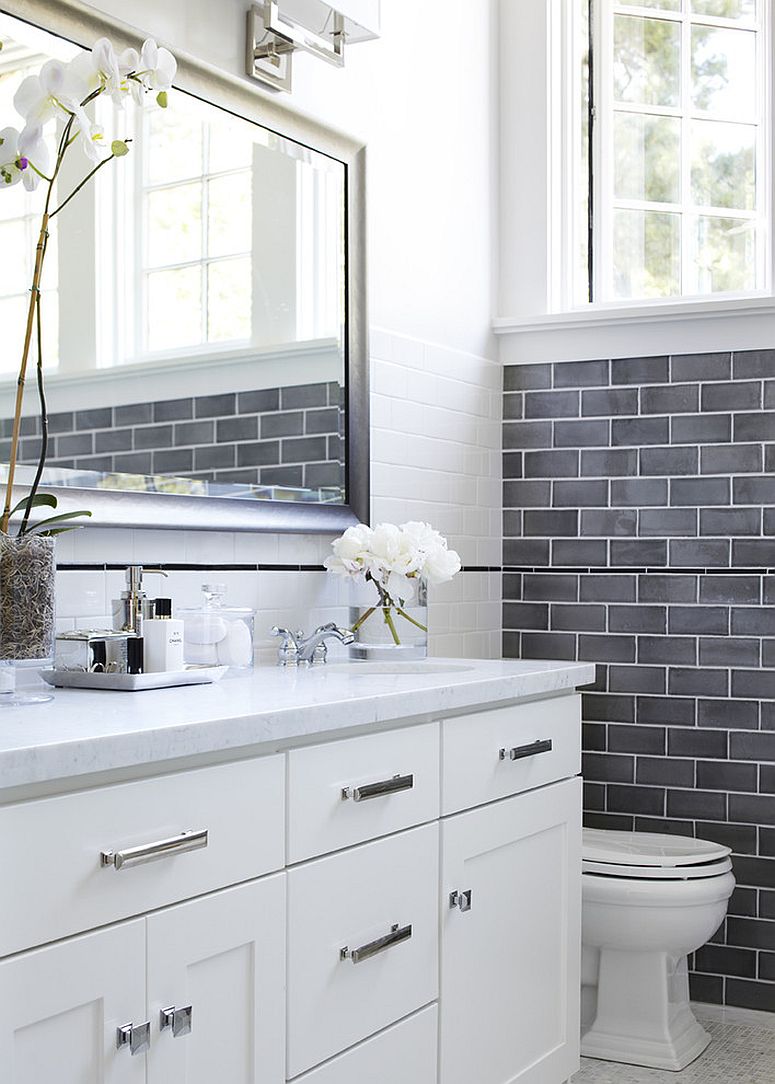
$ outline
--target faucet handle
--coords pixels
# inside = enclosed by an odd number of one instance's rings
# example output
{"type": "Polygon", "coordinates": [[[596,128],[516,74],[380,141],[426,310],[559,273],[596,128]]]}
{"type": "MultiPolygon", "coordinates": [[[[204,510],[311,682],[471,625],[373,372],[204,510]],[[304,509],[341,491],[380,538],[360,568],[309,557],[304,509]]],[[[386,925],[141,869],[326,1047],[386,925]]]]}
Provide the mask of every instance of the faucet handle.
{"type": "Polygon", "coordinates": [[[271,635],[277,637],[282,637],[282,642],[278,650],[278,658],[277,662],[278,666],[294,666],[298,664],[298,659],[299,651],[297,638],[299,634],[294,635],[290,630],[277,626],[273,626],[271,630],[271,635]]]}

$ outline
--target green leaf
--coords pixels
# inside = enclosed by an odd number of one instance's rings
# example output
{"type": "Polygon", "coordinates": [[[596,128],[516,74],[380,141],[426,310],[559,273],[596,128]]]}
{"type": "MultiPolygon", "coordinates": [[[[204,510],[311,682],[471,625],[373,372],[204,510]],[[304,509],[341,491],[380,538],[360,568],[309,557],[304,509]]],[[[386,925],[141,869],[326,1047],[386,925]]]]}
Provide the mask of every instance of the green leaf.
{"type": "Polygon", "coordinates": [[[50,517],[35,524],[28,530],[28,534],[46,533],[48,525],[61,522],[75,517],[82,516],[91,517],[92,513],[87,510],[79,510],[77,511],[63,513],[56,516],[50,517]]]}
{"type": "Polygon", "coordinates": [[[74,525],[49,529],[49,530],[37,532],[40,537],[51,537],[74,530],[82,529],[85,525],[83,524],[72,524],[74,525]]]}
{"type": "Polygon", "coordinates": [[[123,157],[129,153],[129,148],[126,142],[116,139],[111,144],[111,151],[114,157],[123,157]]]}
{"type": "Polygon", "coordinates": [[[157,103],[161,108],[166,109],[168,105],[168,95],[166,91],[161,91],[157,94],[156,99],[157,103]]]}
{"type": "Polygon", "coordinates": [[[56,508],[58,503],[57,498],[51,494],[41,493],[36,495],[30,500],[29,496],[25,497],[17,503],[10,513],[11,517],[21,510],[26,510],[28,505],[32,508],[43,506],[56,508]]]}

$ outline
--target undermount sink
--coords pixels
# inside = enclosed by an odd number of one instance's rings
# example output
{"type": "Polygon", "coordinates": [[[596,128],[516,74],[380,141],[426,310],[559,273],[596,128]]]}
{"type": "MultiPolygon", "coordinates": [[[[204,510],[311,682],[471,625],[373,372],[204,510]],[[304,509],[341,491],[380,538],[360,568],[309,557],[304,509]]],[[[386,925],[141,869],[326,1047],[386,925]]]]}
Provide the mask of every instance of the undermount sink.
{"type": "Polygon", "coordinates": [[[466,665],[442,662],[437,663],[423,660],[399,662],[378,661],[372,662],[358,660],[345,663],[329,664],[320,669],[327,673],[344,674],[353,677],[400,675],[438,675],[471,672],[474,668],[466,665]]]}

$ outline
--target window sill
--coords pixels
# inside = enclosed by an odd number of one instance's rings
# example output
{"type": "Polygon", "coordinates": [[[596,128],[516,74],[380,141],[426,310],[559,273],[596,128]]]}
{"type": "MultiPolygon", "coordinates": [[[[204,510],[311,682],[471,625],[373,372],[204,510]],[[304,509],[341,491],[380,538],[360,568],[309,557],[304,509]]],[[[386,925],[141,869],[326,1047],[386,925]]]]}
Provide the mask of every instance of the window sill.
{"type": "Polygon", "coordinates": [[[775,344],[775,295],[664,302],[645,302],[635,305],[601,305],[560,313],[512,317],[498,317],[493,320],[493,330],[500,339],[501,355],[504,365],[555,360],[585,360],[595,358],[670,353],[687,353],[772,348],[775,344]]]}

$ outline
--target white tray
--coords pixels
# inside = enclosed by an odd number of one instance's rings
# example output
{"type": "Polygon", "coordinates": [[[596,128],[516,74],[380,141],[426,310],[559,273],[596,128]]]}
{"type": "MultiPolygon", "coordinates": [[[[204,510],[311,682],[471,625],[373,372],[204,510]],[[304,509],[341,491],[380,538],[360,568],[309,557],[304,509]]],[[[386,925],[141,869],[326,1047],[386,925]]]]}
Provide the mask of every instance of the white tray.
{"type": "Polygon", "coordinates": [[[195,685],[218,682],[222,679],[228,670],[228,666],[200,666],[192,665],[181,671],[157,673],[128,674],[124,673],[91,673],[80,671],[69,671],[49,669],[40,671],[40,676],[51,686],[129,692],[189,685],[195,685]]]}

